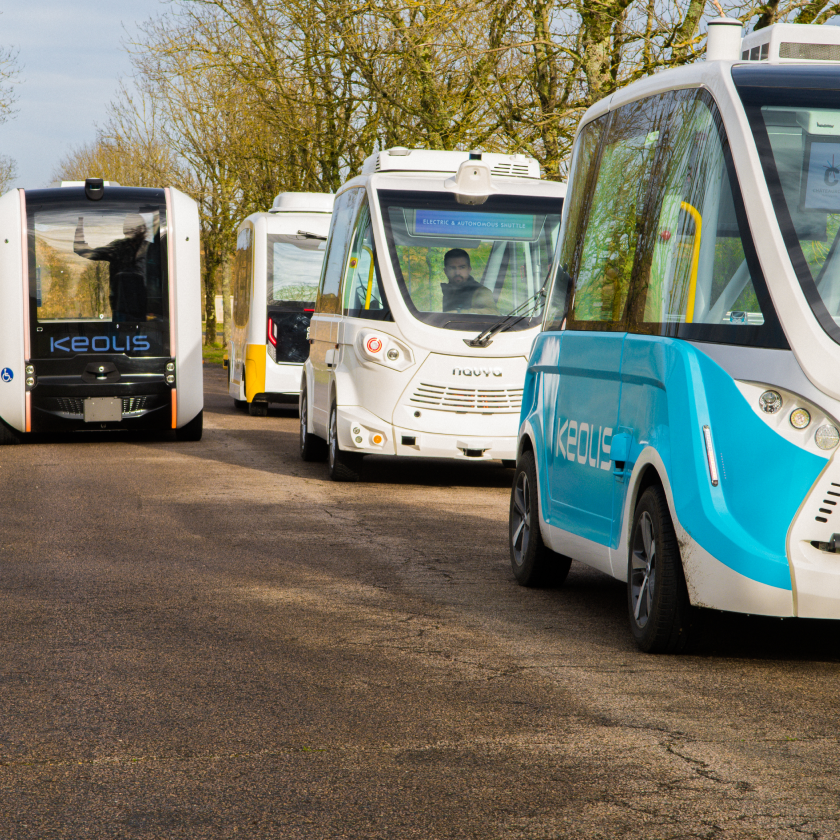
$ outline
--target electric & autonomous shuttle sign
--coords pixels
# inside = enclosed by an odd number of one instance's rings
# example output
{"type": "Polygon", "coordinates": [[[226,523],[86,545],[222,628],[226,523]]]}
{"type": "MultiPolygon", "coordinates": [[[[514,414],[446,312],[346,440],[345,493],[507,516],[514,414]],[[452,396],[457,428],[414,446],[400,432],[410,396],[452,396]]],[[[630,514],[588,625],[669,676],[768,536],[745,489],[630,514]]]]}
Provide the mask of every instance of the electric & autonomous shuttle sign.
{"type": "Polygon", "coordinates": [[[515,239],[534,240],[535,216],[527,214],[487,213],[417,209],[415,213],[413,234],[424,236],[448,236],[487,239],[515,239]]]}

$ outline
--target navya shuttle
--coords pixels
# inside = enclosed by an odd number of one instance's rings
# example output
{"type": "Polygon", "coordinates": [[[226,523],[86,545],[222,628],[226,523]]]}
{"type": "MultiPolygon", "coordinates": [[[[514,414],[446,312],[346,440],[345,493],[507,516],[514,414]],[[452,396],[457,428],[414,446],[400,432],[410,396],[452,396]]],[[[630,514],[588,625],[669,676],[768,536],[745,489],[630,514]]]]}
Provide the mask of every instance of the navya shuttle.
{"type": "Polygon", "coordinates": [[[361,175],[347,182],[337,194],[315,312],[310,327],[310,355],[304,367],[300,406],[301,455],[305,460],[328,456],[330,476],[339,481],[359,478],[360,459],[367,454],[515,462],[517,424],[527,358],[540,322],[544,287],[548,279],[559,228],[565,185],[541,179],[537,161],[521,155],[394,149],[376,153],[365,161],[361,175]]]}
{"type": "Polygon", "coordinates": [[[233,330],[225,363],[229,370],[229,392],[238,408],[248,408],[250,415],[265,416],[270,403],[297,405],[300,391],[301,369],[309,354],[308,328],[314,309],[334,200],[332,194],[284,192],[276,196],[269,212],[252,214],[243,221],[238,231],[232,287],[233,330]]]}
{"type": "Polygon", "coordinates": [[[760,615],[840,618],[840,131],[840,29],[832,26],[780,25],[755,32],[742,40],[740,22],[720,18],[710,23],[707,61],[635,82],[589,109],[577,130],[557,270],[543,326],[528,364],[510,515],[510,547],[513,572],[524,586],[564,577],[572,557],[626,582],[630,627],[642,650],[679,652],[688,648],[697,632],[697,606],[760,615]]]}
{"type": "Polygon", "coordinates": [[[198,212],[194,200],[175,189],[125,188],[96,178],[56,188],[12,191],[0,198],[0,309],[4,326],[0,336],[0,441],[15,444],[27,433],[103,430],[174,430],[178,440],[199,440],[202,432],[203,400],[198,212]]]}

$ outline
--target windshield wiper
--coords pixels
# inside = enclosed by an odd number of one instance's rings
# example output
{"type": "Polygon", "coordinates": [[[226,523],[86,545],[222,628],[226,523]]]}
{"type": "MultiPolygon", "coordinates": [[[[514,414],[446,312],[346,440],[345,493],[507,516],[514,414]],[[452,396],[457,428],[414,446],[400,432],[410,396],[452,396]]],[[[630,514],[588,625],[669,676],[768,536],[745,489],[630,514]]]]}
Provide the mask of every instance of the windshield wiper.
{"type": "Polygon", "coordinates": [[[302,230],[297,231],[297,236],[302,236],[308,239],[313,239],[321,241],[326,241],[328,237],[322,235],[302,230]]]}
{"type": "Polygon", "coordinates": [[[537,293],[487,328],[472,339],[463,339],[465,344],[471,347],[487,348],[492,342],[492,338],[500,332],[508,330],[524,319],[531,316],[531,310],[535,309],[538,299],[545,297],[545,284],[537,293]]]}

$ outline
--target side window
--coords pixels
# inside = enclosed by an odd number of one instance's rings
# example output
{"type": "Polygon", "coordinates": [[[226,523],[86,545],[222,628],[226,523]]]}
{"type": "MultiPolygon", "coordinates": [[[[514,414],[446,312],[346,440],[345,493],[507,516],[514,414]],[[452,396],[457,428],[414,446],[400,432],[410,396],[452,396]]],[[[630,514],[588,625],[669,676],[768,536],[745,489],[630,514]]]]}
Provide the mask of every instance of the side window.
{"type": "Polygon", "coordinates": [[[381,284],[376,256],[369,206],[365,200],[358,215],[349,253],[349,257],[345,271],[343,302],[343,313],[348,316],[376,320],[392,320],[384,291],[381,284]]]}
{"type": "Polygon", "coordinates": [[[624,106],[612,114],[578,252],[569,273],[574,283],[574,295],[567,321],[569,329],[619,330],[626,329],[625,307],[638,251],[645,246],[645,202],[657,159],[657,151],[668,110],[666,96],[650,98],[624,106]]]}
{"type": "Polygon", "coordinates": [[[552,286],[544,329],[553,331],[560,330],[565,319],[570,279],[569,271],[573,269],[578,244],[591,190],[591,186],[597,173],[597,159],[604,127],[609,117],[604,116],[586,125],[581,131],[575,148],[557,253],[557,260],[554,268],[555,276],[552,286]]]}
{"type": "Polygon", "coordinates": [[[727,160],[727,146],[720,115],[707,93],[694,90],[674,93],[669,128],[662,141],[662,157],[667,163],[654,190],[648,212],[649,220],[647,258],[639,263],[629,315],[634,332],[677,335],[683,332],[679,325],[703,324],[710,325],[762,326],[765,321],[753,277],[758,265],[747,257],[753,252],[748,226],[740,224],[734,205],[742,203],[736,179],[731,178],[727,160]]]}
{"type": "Polygon", "coordinates": [[[357,188],[348,190],[337,198],[334,207],[323,270],[315,309],[316,313],[341,315],[340,294],[341,279],[356,210],[364,195],[364,190],[357,188]]]}
{"type": "Polygon", "coordinates": [[[233,318],[235,326],[242,327],[247,325],[249,319],[250,299],[252,287],[251,278],[253,266],[254,236],[251,227],[246,227],[239,232],[237,239],[237,246],[234,261],[234,299],[233,318]]]}

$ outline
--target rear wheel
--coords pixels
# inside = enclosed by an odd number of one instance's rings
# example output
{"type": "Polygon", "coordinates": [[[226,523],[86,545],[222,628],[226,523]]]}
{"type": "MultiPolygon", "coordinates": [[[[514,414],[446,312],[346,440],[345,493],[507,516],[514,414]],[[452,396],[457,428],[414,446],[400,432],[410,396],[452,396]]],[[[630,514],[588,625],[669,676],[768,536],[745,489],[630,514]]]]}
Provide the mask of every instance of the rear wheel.
{"type": "Polygon", "coordinates": [[[19,444],[22,442],[19,434],[14,430],[0,420],[0,445],[14,445],[19,444]]]}
{"type": "Polygon", "coordinates": [[[203,409],[190,421],[182,427],[175,430],[176,440],[181,441],[195,442],[201,440],[203,431],[203,409]]]}
{"type": "Polygon", "coordinates": [[[647,653],[682,653],[690,649],[698,634],[698,614],[690,603],[680,556],[679,547],[664,492],[660,486],[651,486],[644,491],[636,507],[629,549],[627,595],[631,630],[639,648],[647,653]]]}
{"type": "Polygon", "coordinates": [[[306,387],[304,383],[301,390],[299,401],[300,456],[305,461],[323,461],[327,453],[326,441],[307,431],[309,408],[306,387]]]}
{"type": "Polygon", "coordinates": [[[360,453],[350,453],[340,450],[337,433],[337,407],[334,401],[331,407],[329,431],[328,450],[329,473],[331,478],[336,481],[358,481],[360,477],[362,456],[360,453]]]}
{"type": "Polygon", "coordinates": [[[571,563],[571,558],[553,552],[543,542],[539,524],[539,505],[536,469],[533,452],[525,450],[517,463],[511,497],[509,519],[509,539],[512,570],[520,585],[530,587],[563,584],[568,574],[571,563]]]}
{"type": "Polygon", "coordinates": [[[254,401],[248,403],[248,411],[251,416],[267,416],[268,412],[268,402],[260,401],[254,401]]]}

